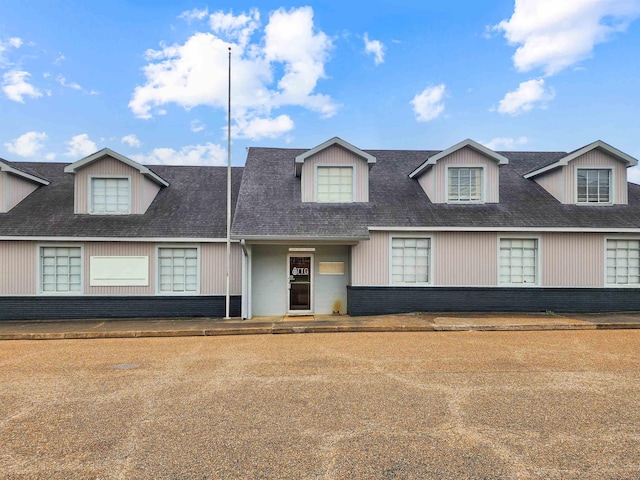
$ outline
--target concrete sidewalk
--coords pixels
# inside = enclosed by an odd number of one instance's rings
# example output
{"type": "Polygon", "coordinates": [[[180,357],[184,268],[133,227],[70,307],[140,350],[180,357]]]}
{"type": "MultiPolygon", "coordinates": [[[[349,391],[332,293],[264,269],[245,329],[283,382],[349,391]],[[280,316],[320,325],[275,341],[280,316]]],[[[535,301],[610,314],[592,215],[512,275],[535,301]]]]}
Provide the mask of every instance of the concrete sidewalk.
{"type": "Polygon", "coordinates": [[[561,315],[536,313],[515,314],[493,313],[485,314],[463,313],[419,313],[362,317],[336,316],[292,317],[257,317],[250,320],[224,320],[212,318],[161,319],[113,319],[46,321],[0,321],[0,340],[41,340],[64,339],[203,336],[270,334],[351,332],[472,331],[576,330],[595,329],[640,329],[640,312],[629,313],[581,314],[565,314],[561,315]]]}

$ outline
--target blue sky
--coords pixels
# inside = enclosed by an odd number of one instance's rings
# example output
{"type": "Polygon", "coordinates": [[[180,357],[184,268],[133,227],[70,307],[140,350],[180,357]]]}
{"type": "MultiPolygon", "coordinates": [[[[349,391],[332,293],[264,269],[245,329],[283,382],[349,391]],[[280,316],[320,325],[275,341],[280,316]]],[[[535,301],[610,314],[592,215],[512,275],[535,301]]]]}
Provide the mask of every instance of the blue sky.
{"type": "MultiPolygon", "coordinates": [[[[325,0],[306,3],[243,1],[207,3],[182,1],[74,1],[0,2],[0,156],[10,161],[74,161],[105,146],[143,163],[226,164],[227,51],[232,46],[232,164],[243,165],[247,146],[310,148],[336,135],[363,149],[444,149],[468,137],[497,150],[573,150],[599,138],[640,159],[640,0],[422,1],[368,2],[364,9],[359,2],[325,0]]],[[[640,181],[640,169],[630,176],[640,181]]]]}

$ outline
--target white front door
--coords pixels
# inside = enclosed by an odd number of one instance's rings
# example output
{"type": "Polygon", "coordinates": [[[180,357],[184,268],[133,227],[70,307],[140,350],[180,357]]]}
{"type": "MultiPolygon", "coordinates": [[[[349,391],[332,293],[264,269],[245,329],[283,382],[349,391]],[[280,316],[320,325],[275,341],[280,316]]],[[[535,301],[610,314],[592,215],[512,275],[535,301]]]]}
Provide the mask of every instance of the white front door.
{"type": "Polygon", "coordinates": [[[287,281],[288,289],[288,312],[307,313],[312,312],[312,300],[313,256],[310,254],[289,254],[287,257],[288,277],[287,281]]]}

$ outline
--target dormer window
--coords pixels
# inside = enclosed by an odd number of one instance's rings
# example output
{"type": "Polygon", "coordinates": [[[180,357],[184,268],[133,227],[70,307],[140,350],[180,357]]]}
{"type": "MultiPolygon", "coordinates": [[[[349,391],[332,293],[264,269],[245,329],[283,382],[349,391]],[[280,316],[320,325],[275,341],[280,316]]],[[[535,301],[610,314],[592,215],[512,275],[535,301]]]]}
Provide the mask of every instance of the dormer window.
{"type": "Polygon", "coordinates": [[[476,203],[484,201],[483,194],[483,185],[484,169],[481,167],[448,167],[448,190],[447,199],[448,203],[476,203]]]}
{"type": "Polygon", "coordinates": [[[604,169],[595,169],[577,168],[577,203],[582,204],[606,204],[611,203],[611,186],[612,170],[608,168],[604,169]]]}
{"type": "Polygon", "coordinates": [[[346,203],[353,202],[354,183],[353,166],[317,166],[316,169],[316,199],[318,202],[339,203],[346,203]]]}
{"type": "Polygon", "coordinates": [[[90,212],[94,214],[127,214],[131,213],[131,197],[130,178],[126,177],[109,177],[105,178],[97,177],[92,177],[90,185],[90,212]]]}

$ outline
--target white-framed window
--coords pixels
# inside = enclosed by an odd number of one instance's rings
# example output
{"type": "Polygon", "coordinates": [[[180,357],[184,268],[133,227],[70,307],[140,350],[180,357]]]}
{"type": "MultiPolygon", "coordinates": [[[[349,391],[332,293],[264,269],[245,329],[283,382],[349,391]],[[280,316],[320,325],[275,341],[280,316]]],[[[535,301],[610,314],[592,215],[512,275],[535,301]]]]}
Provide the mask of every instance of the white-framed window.
{"type": "Polygon", "coordinates": [[[90,177],[90,212],[96,214],[127,214],[131,212],[131,182],[129,177],[90,177]]]}
{"type": "Polygon", "coordinates": [[[640,240],[614,239],[607,239],[606,244],[606,283],[612,285],[636,285],[640,284],[640,240]]]}
{"type": "Polygon", "coordinates": [[[391,237],[391,284],[397,284],[410,285],[429,284],[431,281],[430,271],[431,249],[431,239],[424,237],[391,237]]]}
{"type": "Polygon", "coordinates": [[[484,197],[483,193],[484,187],[484,168],[480,167],[451,167],[447,167],[447,201],[451,203],[465,203],[480,202],[484,201],[484,197]]]}
{"type": "Polygon", "coordinates": [[[351,166],[316,166],[316,200],[319,202],[345,203],[354,201],[354,168],[351,166]]]}
{"type": "Polygon", "coordinates": [[[539,278],[538,269],[539,247],[539,240],[536,238],[499,238],[499,284],[504,285],[534,285],[538,284],[539,278]]]}
{"type": "Polygon", "coordinates": [[[605,203],[607,204],[612,202],[612,169],[608,168],[578,168],[576,172],[576,193],[577,203],[584,204],[598,204],[605,203]]]}
{"type": "Polygon", "coordinates": [[[158,293],[165,294],[197,294],[199,291],[199,249],[196,247],[158,247],[157,251],[158,261],[158,293]]]}
{"type": "Polygon", "coordinates": [[[78,246],[39,246],[39,253],[40,275],[40,292],[45,293],[82,293],[82,248],[78,246]]]}

